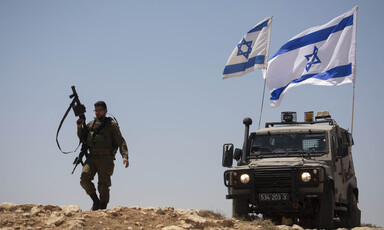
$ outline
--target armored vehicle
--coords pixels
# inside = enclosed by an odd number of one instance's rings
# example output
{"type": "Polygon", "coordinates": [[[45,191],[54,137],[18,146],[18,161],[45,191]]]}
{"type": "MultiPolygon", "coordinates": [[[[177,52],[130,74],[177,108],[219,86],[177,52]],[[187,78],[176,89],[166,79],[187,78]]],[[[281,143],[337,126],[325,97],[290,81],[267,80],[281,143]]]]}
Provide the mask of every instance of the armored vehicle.
{"type": "Polygon", "coordinates": [[[222,166],[230,168],[224,172],[224,183],[228,190],[227,199],[232,199],[232,213],[234,217],[246,217],[260,214],[278,224],[283,220],[290,220],[304,227],[313,228],[332,229],[337,222],[338,227],[354,227],[360,225],[361,212],[357,206],[359,195],[351,150],[353,143],[352,137],[348,130],[341,128],[331,117],[327,111],[318,112],[314,121],[312,112],[305,113],[305,121],[297,123],[296,112],[282,112],[281,122],[274,122],[266,123],[265,127],[249,134],[249,128],[252,123],[250,118],[244,118],[245,132],[243,147],[234,149],[233,144],[224,144],[222,166]],[[232,166],[234,158],[237,162],[237,166],[232,166]]]}

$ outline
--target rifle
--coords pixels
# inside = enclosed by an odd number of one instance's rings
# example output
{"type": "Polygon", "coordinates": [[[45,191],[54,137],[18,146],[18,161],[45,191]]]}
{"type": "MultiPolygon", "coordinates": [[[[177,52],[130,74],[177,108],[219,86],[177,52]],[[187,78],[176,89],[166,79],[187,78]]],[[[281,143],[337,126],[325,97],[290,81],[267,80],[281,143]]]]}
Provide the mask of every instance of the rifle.
{"type": "Polygon", "coordinates": [[[81,143],[81,150],[79,154],[75,159],[73,163],[75,165],[73,170],[72,173],[73,174],[76,168],[80,162],[83,166],[84,164],[83,160],[84,155],[87,159],[88,155],[88,146],[86,142],[88,134],[88,130],[86,126],[86,119],[85,115],[86,109],[84,105],[80,102],[78,95],[76,91],[75,86],[71,86],[72,90],[73,93],[68,97],[72,99],[72,101],[67,110],[60,123],[59,127],[57,131],[56,140],[58,147],[62,153],[66,154],[76,152],[81,143]],[[82,136],[80,140],[79,144],[75,150],[70,152],[64,152],[61,148],[58,141],[58,135],[62,125],[66,117],[71,109],[73,110],[76,117],[79,117],[79,119],[83,120],[83,129],[82,136]]]}

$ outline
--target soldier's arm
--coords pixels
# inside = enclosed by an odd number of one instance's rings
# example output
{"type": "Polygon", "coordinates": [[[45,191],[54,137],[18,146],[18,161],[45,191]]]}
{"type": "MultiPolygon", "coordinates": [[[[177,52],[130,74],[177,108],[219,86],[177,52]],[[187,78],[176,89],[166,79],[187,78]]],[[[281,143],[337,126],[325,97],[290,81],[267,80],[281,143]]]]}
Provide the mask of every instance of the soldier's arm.
{"type": "Polygon", "coordinates": [[[85,142],[86,140],[84,136],[85,129],[84,131],[82,124],[81,122],[81,124],[77,124],[77,134],[81,142],[85,142]]]}
{"type": "Polygon", "coordinates": [[[115,122],[112,122],[112,136],[114,141],[118,147],[123,158],[129,159],[128,158],[128,148],[125,140],[122,135],[118,126],[115,122]]]}

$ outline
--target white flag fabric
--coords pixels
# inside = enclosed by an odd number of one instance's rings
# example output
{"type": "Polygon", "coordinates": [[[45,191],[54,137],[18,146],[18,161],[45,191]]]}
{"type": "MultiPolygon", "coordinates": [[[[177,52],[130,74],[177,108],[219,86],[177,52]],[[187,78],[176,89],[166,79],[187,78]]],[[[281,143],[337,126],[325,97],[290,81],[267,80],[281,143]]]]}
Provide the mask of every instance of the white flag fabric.
{"type": "Polygon", "coordinates": [[[305,84],[330,86],[339,85],[347,83],[354,83],[355,79],[356,55],[356,35],[357,7],[333,19],[329,22],[323,25],[311,28],[297,35],[280,48],[276,54],[272,57],[268,63],[268,68],[265,76],[267,85],[270,91],[271,108],[279,106],[285,93],[294,87],[305,84]]]}
{"type": "Polygon", "coordinates": [[[228,60],[222,75],[222,79],[240,76],[250,72],[257,69],[265,68],[267,64],[269,44],[270,40],[270,33],[272,17],[268,17],[259,23],[246,34],[244,36],[240,41],[232,53],[228,60]]]}

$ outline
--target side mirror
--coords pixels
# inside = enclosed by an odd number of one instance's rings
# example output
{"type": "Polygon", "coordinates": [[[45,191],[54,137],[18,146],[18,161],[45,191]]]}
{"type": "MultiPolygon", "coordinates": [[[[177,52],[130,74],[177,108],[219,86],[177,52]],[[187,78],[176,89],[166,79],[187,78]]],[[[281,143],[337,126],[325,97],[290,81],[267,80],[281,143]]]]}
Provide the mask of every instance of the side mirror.
{"type": "Polygon", "coordinates": [[[237,148],[236,147],[233,158],[237,161],[241,158],[242,154],[242,150],[237,148]]]}
{"type": "Polygon", "coordinates": [[[231,167],[233,163],[233,148],[234,148],[233,144],[224,144],[223,147],[222,165],[224,167],[231,167]]]}

